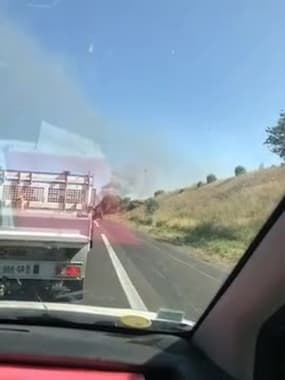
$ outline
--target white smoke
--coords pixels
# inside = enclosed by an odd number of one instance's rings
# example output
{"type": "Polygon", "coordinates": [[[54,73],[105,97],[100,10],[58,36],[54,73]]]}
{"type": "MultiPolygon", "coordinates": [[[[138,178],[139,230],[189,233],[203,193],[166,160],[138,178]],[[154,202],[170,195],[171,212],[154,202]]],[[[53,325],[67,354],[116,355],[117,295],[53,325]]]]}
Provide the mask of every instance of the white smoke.
{"type": "MultiPolygon", "coordinates": [[[[109,162],[111,171],[120,179],[122,195],[129,195],[133,197],[144,197],[157,189],[161,183],[166,184],[170,179],[170,174],[173,168],[171,149],[166,149],[162,136],[147,136],[143,130],[138,130],[134,124],[134,133],[127,132],[113,123],[102,122],[97,116],[93,106],[84,95],[80,86],[72,77],[67,57],[52,54],[41,46],[40,42],[33,36],[18,26],[2,12],[0,18],[0,139],[37,142],[40,150],[51,150],[50,140],[54,140],[53,151],[65,151],[89,155],[95,150],[100,157],[104,155],[109,162]],[[70,139],[63,132],[44,125],[40,128],[43,119],[54,125],[70,133],[80,135],[81,139],[74,137],[70,139]],[[107,156],[112,151],[112,158],[107,156]]],[[[107,182],[112,179],[108,177],[107,182]]]]}

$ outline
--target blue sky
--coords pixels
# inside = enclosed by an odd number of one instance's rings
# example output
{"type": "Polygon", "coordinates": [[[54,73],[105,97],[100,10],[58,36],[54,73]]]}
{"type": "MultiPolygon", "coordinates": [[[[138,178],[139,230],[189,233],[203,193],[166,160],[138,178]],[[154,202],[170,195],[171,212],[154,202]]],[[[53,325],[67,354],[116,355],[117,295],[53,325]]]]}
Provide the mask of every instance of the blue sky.
{"type": "MultiPolygon", "coordinates": [[[[112,167],[121,171],[142,173],[145,167],[149,171],[153,188],[182,186],[204,178],[207,173],[214,172],[220,177],[231,175],[237,163],[254,170],[263,162],[266,166],[280,162],[263,144],[266,137],[265,128],[276,123],[280,109],[285,108],[285,52],[283,48],[285,37],[284,13],[285,5],[284,0],[216,0],[146,0],[142,1],[134,0],[25,0],[11,1],[5,0],[1,2],[1,16],[8,22],[6,43],[12,47],[6,52],[9,59],[0,55],[3,68],[11,58],[18,61],[17,76],[25,83],[19,87],[19,79],[13,81],[13,90],[25,97],[24,105],[19,99],[15,109],[20,111],[21,117],[6,103],[12,116],[6,111],[4,138],[30,139],[36,137],[41,118],[96,141],[101,147],[112,167]]],[[[9,86],[9,76],[0,77],[9,86]]]]}

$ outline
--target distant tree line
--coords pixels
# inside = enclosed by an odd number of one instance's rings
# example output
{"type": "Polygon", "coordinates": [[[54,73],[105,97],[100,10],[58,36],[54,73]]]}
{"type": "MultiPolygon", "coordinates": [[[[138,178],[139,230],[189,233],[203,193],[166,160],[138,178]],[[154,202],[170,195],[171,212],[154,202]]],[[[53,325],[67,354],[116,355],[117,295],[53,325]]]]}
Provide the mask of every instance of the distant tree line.
{"type": "MultiPolygon", "coordinates": [[[[217,177],[215,174],[211,173],[212,174],[208,174],[206,178],[206,182],[200,181],[197,184],[197,188],[199,188],[205,185],[205,184],[209,184],[214,182],[217,181],[217,177]]],[[[245,174],[247,172],[245,167],[240,165],[239,165],[235,167],[234,172],[235,176],[239,176],[245,174]]]]}
{"type": "MultiPolygon", "coordinates": [[[[158,190],[154,192],[154,198],[150,198],[144,201],[140,200],[131,200],[129,197],[121,198],[119,196],[107,195],[101,201],[99,206],[105,214],[115,213],[119,211],[130,211],[140,206],[144,205],[146,215],[153,216],[159,207],[159,204],[156,199],[166,193],[164,190],[158,190]]],[[[268,146],[271,152],[278,155],[282,161],[281,166],[285,166],[285,112],[281,111],[276,125],[271,127],[266,128],[267,137],[264,144],[268,146]]],[[[203,181],[199,181],[195,187],[200,188],[205,185],[217,181],[217,175],[211,173],[206,176],[205,184],[203,181]]],[[[234,175],[237,177],[247,173],[246,167],[239,165],[234,168],[234,175]]],[[[263,170],[265,168],[263,163],[259,165],[259,170],[263,170]]],[[[177,191],[178,195],[179,194],[184,192],[184,188],[177,191]]],[[[272,165],[272,168],[277,166],[272,165]]]]}

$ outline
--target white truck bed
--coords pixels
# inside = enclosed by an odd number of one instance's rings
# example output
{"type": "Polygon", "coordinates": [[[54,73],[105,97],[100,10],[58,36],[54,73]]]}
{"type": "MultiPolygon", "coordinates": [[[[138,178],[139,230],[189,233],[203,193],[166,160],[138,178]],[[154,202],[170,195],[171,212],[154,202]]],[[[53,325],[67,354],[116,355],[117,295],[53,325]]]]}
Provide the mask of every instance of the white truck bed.
{"type": "Polygon", "coordinates": [[[34,210],[28,211],[12,210],[9,220],[13,222],[0,227],[0,280],[4,278],[20,282],[28,280],[36,281],[63,282],[70,284],[75,282],[83,284],[85,273],[88,254],[91,246],[92,220],[88,217],[79,218],[76,214],[59,214],[34,210]],[[80,268],[80,274],[75,278],[63,273],[61,269],[71,267],[80,268]]]}

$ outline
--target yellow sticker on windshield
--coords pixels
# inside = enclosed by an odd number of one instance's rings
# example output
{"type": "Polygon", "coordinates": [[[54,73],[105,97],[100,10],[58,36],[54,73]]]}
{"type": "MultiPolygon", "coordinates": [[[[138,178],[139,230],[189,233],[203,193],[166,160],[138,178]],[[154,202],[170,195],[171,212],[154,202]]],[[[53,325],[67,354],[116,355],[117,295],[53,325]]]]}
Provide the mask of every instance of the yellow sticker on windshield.
{"type": "Polygon", "coordinates": [[[151,320],[145,317],[137,315],[127,315],[121,317],[121,322],[126,326],[131,328],[144,329],[150,327],[152,323],[151,320]]]}

